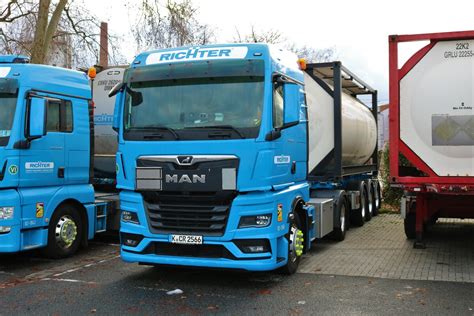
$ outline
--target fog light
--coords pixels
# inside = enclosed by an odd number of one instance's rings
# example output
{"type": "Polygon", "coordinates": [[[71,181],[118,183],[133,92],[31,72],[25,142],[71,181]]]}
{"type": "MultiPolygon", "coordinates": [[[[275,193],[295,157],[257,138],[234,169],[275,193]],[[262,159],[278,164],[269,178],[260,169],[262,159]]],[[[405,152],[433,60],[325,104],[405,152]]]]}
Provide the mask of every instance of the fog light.
{"type": "Polygon", "coordinates": [[[120,236],[121,241],[122,245],[128,246],[131,247],[135,247],[142,241],[143,237],[142,235],[139,235],[127,233],[121,233],[120,236]]]}
{"type": "Polygon", "coordinates": [[[9,226],[0,226],[0,234],[9,233],[11,231],[11,227],[9,226]]]}
{"type": "Polygon", "coordinates": [[[122,211],[122,221],[127,222],[133,223],[135,224],[139,224],[139,221],[137,213],[128,211],[122,211]]]}
{"type": "Polygon", "coordinates": [[[262,253],[271,252],[270,244],[268,240],[266,239],[244,239],[240,240],[235,240],[233,241],[237,246],[243,253],[262,253]]]}
{"type": "Polygon", "coordinates": [[[262,215],[246,216],[241,217],[238,228],[259,227],[266,227],[270,225],[272,216],[271,214],[266,214],[262,215]]]}
{"type": "Polygon", "coordinates": [[[14,207],[0,207],[0,220],[5,220],[12,219],[14,215],[14,207]]]}

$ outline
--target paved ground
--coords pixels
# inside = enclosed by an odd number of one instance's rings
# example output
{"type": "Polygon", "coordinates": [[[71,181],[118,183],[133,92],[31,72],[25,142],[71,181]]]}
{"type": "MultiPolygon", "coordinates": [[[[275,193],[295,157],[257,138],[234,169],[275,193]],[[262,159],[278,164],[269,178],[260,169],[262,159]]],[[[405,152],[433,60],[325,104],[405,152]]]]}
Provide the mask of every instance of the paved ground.
{"type": "MultiPolygon", "coordinates": [[[[177,314],[198,315],[203,314],[258,315],[342,314],[395,315],[417,314],[434,315],[474,315],[474,282],[446,282],[419,280],[417,272],[403,280],[403,271],[411,268],[409,262],[428,262],[428,273],[433,265],[435,279],[442,279],[443,275],[449,277],[449,272],[467,271],[473,267],[473,226],[460,224],[440,225],[437,234],[428,235],[428,250],[413,250],[411,243],[406,242],[397,216],[385,215],[376,218],[361,228],[351,229],[344,243],[320,242],[311,253],[305,257],[300,273],[289,277],[271,273],[250,273],[223,271],[167,268],[156,268],[123,263],[118,256],[118,247],[106,239],[92,243],[90,248],[67,260],[53,261],[43,259],[33,252],[12,256],[0,256],[0,315],[21,315],[25,314],[50,315],[119,314],[160,315],[177,314]],[[455,241],[442,243],[444,234],[448,234],[455,241]],[[173,295],[167,293],[177,289],[183,292],[173,295]],[[392,268],[396,270],[402,265],[401,271],[391,275],[392,268]],[[357,241],[365,241],[362,246],[357,241]]],[[[468,276],[472,281],[472,270],[468,276]]]]}
{"type": "Polygon", "coordinates": [[[474,282],[474,220],[442,219],[428,231],[426,238],[427,249],[413,249],[413,242],[406,239],[403,228],[403,220],[396,214],[376,216],[361,228],[351,229],[345,241],[341,243],[322,240],[306,258],[299,272],[310,273],[375,277],[414,280],[426,280],[474,282]]]}

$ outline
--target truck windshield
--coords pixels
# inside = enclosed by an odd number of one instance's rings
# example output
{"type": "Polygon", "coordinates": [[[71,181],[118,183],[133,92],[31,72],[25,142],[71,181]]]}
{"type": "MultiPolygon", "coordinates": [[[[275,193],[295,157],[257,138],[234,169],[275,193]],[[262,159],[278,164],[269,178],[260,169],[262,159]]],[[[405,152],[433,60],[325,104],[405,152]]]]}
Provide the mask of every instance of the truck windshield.
{"type": "Polygon", "coordinates": [[[6,146],[8,142],[11,132],[14,114],[15,112],[17,97],[10,94],[0,94],[0,146],[6,146]]]}
{"type": "Polygon", "coordinates": [[[165,140],[188,139],[256,138],[260,129],[263,104],[264,82],[264,76],[236,76],[232,77],[213,77],[191,78],[137,82],[130,83],[126,90],[127,94],[125,106],[125,121],[124,138],[131,140],[165,140]]]}

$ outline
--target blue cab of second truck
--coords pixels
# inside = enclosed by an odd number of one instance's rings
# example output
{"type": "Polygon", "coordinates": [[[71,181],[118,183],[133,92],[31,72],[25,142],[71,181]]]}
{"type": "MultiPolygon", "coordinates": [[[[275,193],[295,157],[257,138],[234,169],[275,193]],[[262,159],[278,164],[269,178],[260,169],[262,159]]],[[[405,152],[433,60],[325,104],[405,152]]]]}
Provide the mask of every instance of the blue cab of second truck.
{"type": "Polygon", "coordinates": [[[313,214],[313,209],[303,202],[309,200],[309,185],[306,180],[308,155],[306,109],[302,74],[295,55],[265,44],[232,44],[170,49],[139,54],[125,74],[124,85],[117,87],[118,94],[114,117],[114,126],[119,129],[117,161],[117,179],[122,211],[121,234],[121,255],[124,261],[148,264],[181,265],[252,270],[270,270],[287,266],[290,260],[296,260],[304,249],[308,249],[314,233],[310,228],[304,234],[296,231],[292,223],[298,221],[301,232],[313,214]],[[298,206],[305,214],[296,220],[293,212],[298,206]]]}
{"type": "Polygon", "coordinates": [[[24,63],[23,57],[13,56],[0,56],[0,252],[16,252],[50,245],[50,254],[59,257],[72,254],[82,239],[92,238],[95,232],[94,221],[94,190],[90,182],[90,133],[89,102],[91,95],[88,79],[84,73],[55,67],[24,63]],[[56,217],[57,223],[51,223],[56,217]],[[77,211],[69,211],[75,207],[77,211]],[[75,218],[78,223],[72,223],[75,218]]]}

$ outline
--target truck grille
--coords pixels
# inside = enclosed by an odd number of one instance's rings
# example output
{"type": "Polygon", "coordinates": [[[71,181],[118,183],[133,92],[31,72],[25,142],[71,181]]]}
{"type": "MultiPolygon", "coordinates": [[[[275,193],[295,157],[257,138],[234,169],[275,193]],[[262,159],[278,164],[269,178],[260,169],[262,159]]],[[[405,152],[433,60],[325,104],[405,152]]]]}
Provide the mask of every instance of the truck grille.
{"type": "Polygon", "coordinates": [[[187,192],[142,192],[150,230],[153,233],[161,233],[198,234],[210,236],[221,236],[224,234],[232,201],[235,197],[235,192],[223,191],[219,192],[197,192],[193,193],[187,192]]]}

